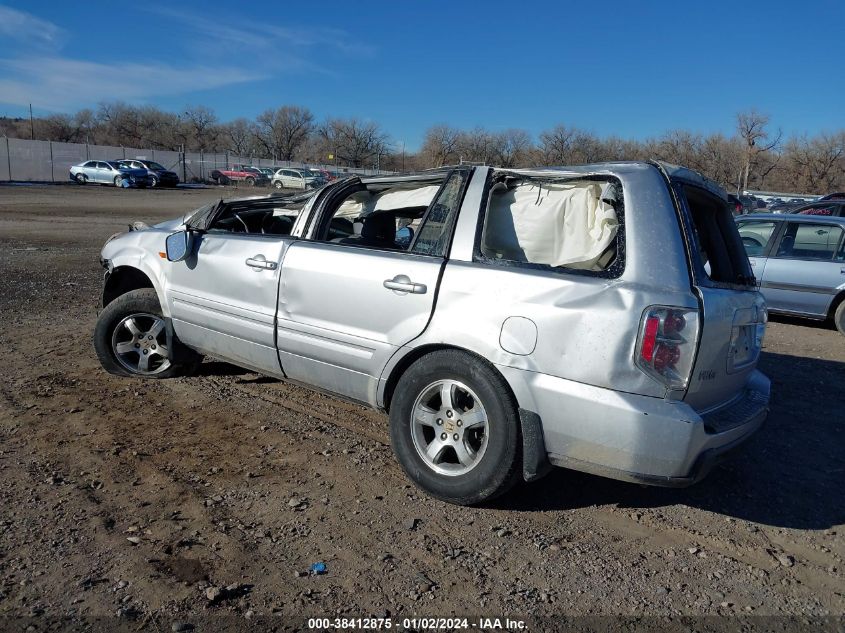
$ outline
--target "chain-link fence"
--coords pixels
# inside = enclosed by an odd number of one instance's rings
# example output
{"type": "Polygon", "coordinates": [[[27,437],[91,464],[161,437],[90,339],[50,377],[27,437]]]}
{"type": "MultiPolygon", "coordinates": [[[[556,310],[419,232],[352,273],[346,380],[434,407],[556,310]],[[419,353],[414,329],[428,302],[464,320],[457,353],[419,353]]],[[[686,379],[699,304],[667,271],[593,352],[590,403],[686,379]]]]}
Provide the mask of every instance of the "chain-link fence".
{"type": "MultiPolygon", "coordinates": [[[[0,181],[49,182],[65,182],[70,180],[69,173],[70,167],[89,160],[115,160],[129,158],[152,160],[177,173],[183,182],[209,182],[213,171],[228,169],[235,165],[247,165],[272,168],[293,167],[323,168],[335,171],[335,165],[321,165],[287,161],[276,161],[236,155],[228,152],[220,153],[186,152],[59,142],[0,137],[0,181]]],[[[362,175],[375,175],[388,172],[374,170],[339,167],[339,172],[362,175]]]]}

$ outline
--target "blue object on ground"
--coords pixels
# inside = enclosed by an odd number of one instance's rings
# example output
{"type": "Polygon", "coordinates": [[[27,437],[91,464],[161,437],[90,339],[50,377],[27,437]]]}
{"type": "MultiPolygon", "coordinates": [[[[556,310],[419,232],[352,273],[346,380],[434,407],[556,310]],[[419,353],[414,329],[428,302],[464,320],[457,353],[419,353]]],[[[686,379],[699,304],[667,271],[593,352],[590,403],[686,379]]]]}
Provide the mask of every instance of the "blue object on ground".
{"type": "Polygon", "coordinates": [[[325,563],[321,562],[317,562],[311,565],[311,572],[316,575],[321,575],[327,573],[327,567],[325,563]]]}

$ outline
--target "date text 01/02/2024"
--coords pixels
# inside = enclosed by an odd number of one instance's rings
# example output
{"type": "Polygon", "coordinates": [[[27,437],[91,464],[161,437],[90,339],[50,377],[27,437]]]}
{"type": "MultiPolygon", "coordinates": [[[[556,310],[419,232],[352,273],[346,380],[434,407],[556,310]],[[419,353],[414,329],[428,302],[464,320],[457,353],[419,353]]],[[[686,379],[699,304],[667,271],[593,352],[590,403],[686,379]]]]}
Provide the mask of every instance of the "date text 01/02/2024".
{"type": "Polygon", "coordinates": [[[309,618],[307,622],[308,629],[315,630],[388,630],[392,629],[403,630],[495,630],[518,631],[527,629],[525,620],[491,617],[481,617],[474,620],[466,618],[411,617],[396,621],[388,617],[362,617],[360,618],[309,618]]]}

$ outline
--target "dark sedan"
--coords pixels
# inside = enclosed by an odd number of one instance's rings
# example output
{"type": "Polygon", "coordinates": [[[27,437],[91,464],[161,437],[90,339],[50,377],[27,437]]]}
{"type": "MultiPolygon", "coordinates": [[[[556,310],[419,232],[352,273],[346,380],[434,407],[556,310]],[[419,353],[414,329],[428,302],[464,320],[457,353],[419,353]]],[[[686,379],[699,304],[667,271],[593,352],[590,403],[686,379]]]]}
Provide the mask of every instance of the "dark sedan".
{"type": "Polygon", "coordinates": [[[143,159],[125,159],[117,161],[121,164],[134,169],[142,169],[146,170],[150,179],[150,186],[155,187],[174,187],[178,185],[180,181],[178,174],[175,172],[167,169],[155,161],[143,159]]]}

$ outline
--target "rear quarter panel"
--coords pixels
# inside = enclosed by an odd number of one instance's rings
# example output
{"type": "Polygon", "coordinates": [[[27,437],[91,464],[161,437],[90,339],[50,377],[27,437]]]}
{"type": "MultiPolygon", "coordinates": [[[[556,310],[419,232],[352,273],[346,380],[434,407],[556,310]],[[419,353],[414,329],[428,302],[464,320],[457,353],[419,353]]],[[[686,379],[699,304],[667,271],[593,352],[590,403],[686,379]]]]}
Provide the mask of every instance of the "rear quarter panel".
{"type": "Polygon", "coordinates": [[[698,300],[692,292],[683,242],[671,197],[664,179],[655,167],[641,163],[593,168],[588,173],[613,176],[622,182],[625,205],[625,269],[619,278],[611,279],[553,271],[538,271],[516,265],[494,265],[474,261],[481,207],[486,207],[486,198],[475,180],[487,171],[478,169],[469,188],[458,220],[449,260],[438,291],[436,308],[428,329],[410,345],[451,345],[470,350],[499,365],[546,374],[604,388],[662,398],[667,390],[634,366],[633,357],[642,312],[648,305],[669,305],[698,309],[698,300]],[[512,316],[530,320],[536,327],[536,341],[530,354],[513,354],[501,345],[504,322],[512,316]]]}

